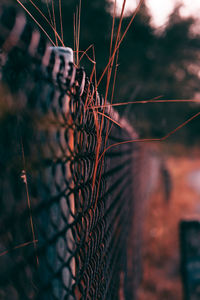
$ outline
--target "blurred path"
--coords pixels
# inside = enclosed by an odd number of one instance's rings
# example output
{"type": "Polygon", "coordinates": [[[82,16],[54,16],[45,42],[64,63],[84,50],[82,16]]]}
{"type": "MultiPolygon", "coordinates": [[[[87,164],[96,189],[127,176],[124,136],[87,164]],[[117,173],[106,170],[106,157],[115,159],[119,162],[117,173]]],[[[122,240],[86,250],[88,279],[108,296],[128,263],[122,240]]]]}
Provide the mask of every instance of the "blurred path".
{"type": "Polygon", "coordinates": [[[167,163],[172,176],[173,188],[170,202],[169,204],[165,203],[162,191],[162,183],[160,183],[158,188],[151,198],[148,211],[145,222],[145,230],[144,234],[145,246],[143,254],[144,258],[144,278],[139,295],[138,300],[182,300],[182,289],[179,270],[179,243],[178,224],[181,219],[189,215],[200,214],[200,155],[197,157],[190,155],[190,157],[169,157],[167,163]]]}
{"type": "Polygon", "coordinates": [[[200,194],[200,169],[196,169],[198,170],[193,171],[188,174],[188,182],[191,187],[199,194],[200,194]]]}

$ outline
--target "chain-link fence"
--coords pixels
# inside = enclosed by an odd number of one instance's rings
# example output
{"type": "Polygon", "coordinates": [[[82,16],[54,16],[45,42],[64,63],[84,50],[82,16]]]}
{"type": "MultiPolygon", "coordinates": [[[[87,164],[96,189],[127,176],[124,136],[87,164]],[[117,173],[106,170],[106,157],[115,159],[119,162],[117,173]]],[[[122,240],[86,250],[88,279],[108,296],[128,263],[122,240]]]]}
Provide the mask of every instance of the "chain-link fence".
{"type": "Polygon", "coordinates": [[[97,93],[82,69],[78,69],[61,54],[59,55],[51,49],[42,35],[29,24],[23,14],[12,8],[0,7],[1,86],[0,139],[0,269],[0,299],[20,300],[25,299],[113,299],[133,299],[141,272],[137,258],[139,238],[136,221],[136,209],[142,199],[137,199],[133,186],[137,189],[138,181],[134,179],[137,172],[137,154],[140,146],[135,143],[126,143],[104,150],[114,143],[135,139],[136,135],[127,122],[119,118],[118,114],[109,108],[94,108],[94,105],[104,105],[104,99],[97,93]],[[104,116],[107,115],[121,126],[104,116]]]}

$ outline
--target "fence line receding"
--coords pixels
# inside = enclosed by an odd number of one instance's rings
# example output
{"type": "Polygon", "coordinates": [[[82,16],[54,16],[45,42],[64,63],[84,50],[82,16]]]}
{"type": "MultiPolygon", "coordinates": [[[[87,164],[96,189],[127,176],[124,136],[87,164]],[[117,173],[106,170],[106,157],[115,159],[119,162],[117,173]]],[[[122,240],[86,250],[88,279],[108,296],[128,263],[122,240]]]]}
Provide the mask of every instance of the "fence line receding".
{"type": "Polygon", "coordinates": [[[61,54],[57,54],[49,45],[43,35],[30,25],[22,13],[11,7],[0,7],[0,44],[1,80],[0,90],[1,94],[0,111],[0,233],[0,299],[24,299],[71,299],[133,299],[140,275],[138,248],[139,231],[134,221],[139,203],[137,203],[134,189],[137,185],[136,175],[138,162],[136,158],[140,147],[136,142],[116,146],[109,149],[97,164],[98,159],[106,147],[117,142],[134,139],[136,135],[127,122],[121,119],[115,111],[109,108],[93,109],[91,105],[85,105],[86,100],[95,105],[104,105],[104,99],[97,93],[82,68],[78,69],[61,54]],[[121,127],[98,112],[106,114],[120,124],[121,127]]]}

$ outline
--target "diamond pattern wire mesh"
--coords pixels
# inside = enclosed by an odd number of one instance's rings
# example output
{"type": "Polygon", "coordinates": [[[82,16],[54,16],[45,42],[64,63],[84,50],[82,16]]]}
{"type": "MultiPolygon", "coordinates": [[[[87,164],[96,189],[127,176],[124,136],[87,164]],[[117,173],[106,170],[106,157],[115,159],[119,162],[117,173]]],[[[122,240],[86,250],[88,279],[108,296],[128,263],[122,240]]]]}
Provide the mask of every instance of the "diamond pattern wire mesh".
{"type": "MultiPolygon", "coordinates": [[[[108,149],[95,170],[98,146],[100,155],[106,147],[117,142],[133,139],[136,135],[125,120],[121,120],[116,112],[106,108],[105,113],[121,124],[122,128],[96,112],[92,107],[84,108],[89,95],[94,104],[104,104],[104,99],[97,93],[82,69],[76,69],[74,65],[68,62],[61,56],[57,57],[53,51],[49,51],[48,44],[41,34],[27,23],[23,14],[12,8],[0,7],[1,86],[0,134],[1,138],[0,153],[0,188],[0,299],[45,299],[107,299],[134,299],[138,279],[140,275],[134,250],[135,240],[133,227],[134,205],[134,163],[134,159],[139,146],[133,143],[119,145],[108,149]],[[101,143],[99,143],[97,128],[102,123],[101,143]],[[30,208],[28,202],[28,195],[30,199],[30,208]]],[[[103,112],[103,108],[97,110],[103,112]]]]}

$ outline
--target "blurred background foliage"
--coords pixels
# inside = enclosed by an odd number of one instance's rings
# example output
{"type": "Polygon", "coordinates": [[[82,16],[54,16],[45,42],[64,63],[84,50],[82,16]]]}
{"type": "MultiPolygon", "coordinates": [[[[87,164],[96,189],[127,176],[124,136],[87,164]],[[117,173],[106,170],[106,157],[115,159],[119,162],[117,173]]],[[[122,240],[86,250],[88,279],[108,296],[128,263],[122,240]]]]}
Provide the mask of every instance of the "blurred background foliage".
{"type": "MultiPolygon", "coordinates": [[[[153,28],[151,24],[151,16],[144,1],[143,5],[134,20],[120,48],[117,71],[117,77],[113,103],[151,99],[159,96],[163,99],[200,99],[200,79],[199,75],[200,55],[200,33],[193,30],[196,20],[192,17],[182,18],[179,12],[180,5],[172,12],[167,23],[161,28],[153,28]]],[[[133,104],[117,108],[121,114],[127,117],[131,123],[139,132],[142,137],[162,137],[194,114],[200,110],[200,105],[192,103],[187,104],[181,103],[163,103],[161,104],[133,104]]],[[[105,0],[82,0],[81,15],[80,46],[80,50],[84,50],[94,44],[97,73],[98,79],[105,68],[109,58],[110,37],[111,33],[113,4],[105,0]]],[[[73,18],[80,0],[62,0],[62,14],[64,33],[64,45],[74,48],[74,37],[73,18]]],[[[200,126],[200,118],[197,118],[170,138],[170,142],[180,142],[189,146],[200,142],[199,134],[200,126]]],[[[55,40],[52,30],[30,2],[26,0],[22,2],[51,36],[55,40]]],[[[37,1],[33,1],[48,17],[47,2],[51,11],[51,1],[37,1]]],[[[91,73],[93,65],[85,56],[81,63],[85,68],[88,75],[91,73]]],[[[58,33],[60,28],[59,15],[59,1],[54,1],[56,22],[58,33]]],[[[131,16],[127,16],[123,19],[122,28],[122,34],[130,20],[131,16]]],[[[105,94],[106,76],[99,87],[100,94],[105,94]]],[[[92,58],[92,48],[87,53],[92,58]]],[[[116,30],[119,23],[119,16],[115,26],[116,30]]],[[[8,0],[13,3],[17,0],[8,0]]],[[[109,98],[112,89],[110,87],[109,98]]]]}

